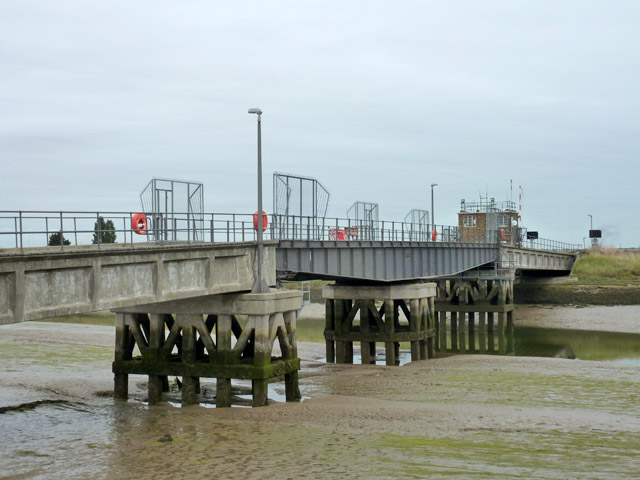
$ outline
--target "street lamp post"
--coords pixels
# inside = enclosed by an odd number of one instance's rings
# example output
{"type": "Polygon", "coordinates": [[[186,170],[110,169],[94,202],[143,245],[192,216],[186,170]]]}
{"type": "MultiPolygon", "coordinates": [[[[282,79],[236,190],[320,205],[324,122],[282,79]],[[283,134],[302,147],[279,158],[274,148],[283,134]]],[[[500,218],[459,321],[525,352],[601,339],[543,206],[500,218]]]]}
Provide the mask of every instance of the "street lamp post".
{"type": "Polygon", "coordinates": [[[250,292],[255,293],[269,293],[269,288],[263,278],[263,258],[264,254],[263,239],[263,229],[262,186],[262,171],[261,148],[261,119],[262,111],[258,108],[250,108],[247,113],[257,115],[257,155],[258,159],[257,168],[258,172],[257,191],[258,197],[257,228],[258,268],[257,277],[250,292]]]}
{"type": "Polygon", "coordinates": [[[437,237],[436,229],[435,225],[434,216],[434,187],[439,185],[435,183],[431,183],[431,212],[432,234],[432,240],[435,241],[437,237]]]}
{"type": "Polygon", "coordinates": [[[590,214],[587,215],[590,217],[590,229],[589,236],[591,240],[592,245],[594,245],[597,241],[596,239],[591,237],[591,235],[593,228],[593,216],[590,214]]]}

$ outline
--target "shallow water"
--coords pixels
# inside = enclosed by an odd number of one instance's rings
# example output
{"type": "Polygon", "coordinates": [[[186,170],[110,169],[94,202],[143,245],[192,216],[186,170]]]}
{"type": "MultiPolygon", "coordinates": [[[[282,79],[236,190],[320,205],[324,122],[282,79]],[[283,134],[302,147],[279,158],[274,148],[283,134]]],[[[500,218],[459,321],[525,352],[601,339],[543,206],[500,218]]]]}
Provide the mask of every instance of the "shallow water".
{"type": "Polygon", "coordinates": [[[535,355],[536,350],[542,352],[547,347],[568,348],[575,353],[575,358],[583,360],[610,361],[617,361],[630,364],[637,364],[640,360],[640,334],[613,332],[542,328],[536,327],[515,327],[515,334],[516,352],[526,350],[535,355]]]}

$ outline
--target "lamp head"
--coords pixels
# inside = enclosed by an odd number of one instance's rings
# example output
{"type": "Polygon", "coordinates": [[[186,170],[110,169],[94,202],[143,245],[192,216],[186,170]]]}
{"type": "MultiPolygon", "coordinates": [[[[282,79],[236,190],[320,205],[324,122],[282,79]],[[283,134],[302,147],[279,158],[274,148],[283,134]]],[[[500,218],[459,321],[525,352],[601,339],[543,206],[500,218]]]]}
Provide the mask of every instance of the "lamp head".
{"type": "Polygon", "coordinates": [[[248,110],[249,115],[250,114],[254,114],[261,115],[262,113],[261,109],[259,108],[252,108],[248,110]]]}
{"type": "Polygon", "coordinates": [[[439,185],[436,183],[432,183],[434,184],[431,184],[432,189],[434,187],[439,185]]]}

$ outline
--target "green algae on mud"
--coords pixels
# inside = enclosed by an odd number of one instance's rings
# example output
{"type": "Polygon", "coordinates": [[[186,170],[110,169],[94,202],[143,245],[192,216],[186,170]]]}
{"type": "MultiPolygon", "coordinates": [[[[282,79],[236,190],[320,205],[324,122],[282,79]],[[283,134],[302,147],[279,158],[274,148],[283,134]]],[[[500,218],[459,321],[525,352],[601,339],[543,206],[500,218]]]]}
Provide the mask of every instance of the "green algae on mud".
{"type": "Polygon", "coordinates": [[[113,349],[99,347],[76,345],[41,344],[25,343],[0,343],[0,362],[6,367],[13,365],[30,365],[35,364],[43,366],[75,368],[78,364],[84,364],[91,363],[102,364],[113,361],[113,349]]]}
{"type": "Polygon", "coordinates": [[[514,303],[518,305],[532,305],[536,304],[553,305],[604,305],[608,306],[627,305],[640,305],[640,288],[636,285],[631,285],[567,284],[528,282],[524,282],[514,285],[514,303]]]}
{"type": "MultiPolygon", "coordinates": [[[[607,412],[613,414],[640,416],[640,405],[637,386],[640,379],[638,368],[608,363],[580,362],[571,360],[492,357],[474,357],[451,357],[438,360],[428,360],[431,364],[427,371],[420,370],[421,362],[410,364],[404,367],[407,371],[397,375],[387,372],[384,383],[370,383],[351,376],[338,376],[329,380],[333,392],[351,396],[359,396],[362,389],[366,389],[367,396],[384,400],[434,404],[445,402],[458,405],[468,403],[473,391],[473,405],[543,408],[550,408],[569,412],[576,408],[587,409],[589,413],[607,412]],[[543,366],[527,371],[530,361],[543,366]],[[476,365],[470,366],[474,358],[478,359],[476,365]]],[[[374,374],[375,370],[362,370],[361,375],[374,374]]]]}
{"type": "Polygon", "coordinates": [[[634,386],[640,376],[638,368],[621,368],[608,364],[594,372],[594,362],[586,362],[574,373],[571,361],[477,357],[460,357],[415,363],[401,368],[365,366],[328,366],[324,376],[314,378],[328,388],[329,397],[293,405],[281,405],[265,409],[205,411],[195,407],[186,416],[172,410],[151,409],[148,414],[156,418],[137,431],[122,431],[122,464],[132,468],[131,473],[143,473],[146,467],[162,464],[160,456],[170,452],[173,458],[187,459],[194,467],[193,478],[205,478],[206,474],[229,478],[250,478],[254,475],[300,478],[522,478],[545,479],[584,478],[632,478],[638,466],[639,427],[624,420],[638,417],[634,386]],[[181,445],[144,444],[145,440],[168,432],[184,440],[181,445]],[[242,451],[242,464],[218,461],[209,454],[215,448],[217,458],[237,457],[237,451],[242,451]],[[621,389],[627,394],[611,399],[610,394],[621,389]],[[622,379],[613,378],[612,374],[621,369],[622,379]]]}
{"type": "Polygon", "coordinates": [[[92,325],[115,326],[115,314],[107,311],[96,312],[81,314],[77,314],[60,317],[56,317],[40,320],[41,322],[54,323],[64,323],[88,325],[92,325]]]}
{"type": "Polygon", "coordinates": [[[396,476],[401,472],[405,477],[432,478],[462,475],[466,478],[520,478],[561,479],[573,477],[586,478],[633,478],[633,473],[638,466],[637,458],[640,435],[636,434],[609,435],[605,432],[584,431],[580,432],[566,431],[552,432],[540,430],[488,428],[474,431],[469,429],[463,438],[437,437],[409,437],[398,435],[380,434],[372,445],[388,455],[380,467],[381,471],[396,476]]]}
{"type": "MultiPolygon", "coordinates": [[[[28,475],[18,429],[35,424],[39,430],[30,433],[29,448],[39,455],[49,455],[55,449],[55,463],[40,461],[42,472],[69,477],[79,468],[85,477],[103,475],[107,478],[269,478],[521,478],[548,479],[571,478],[631,478],[639,468],[640,415],[637,386],[640,381],[640,368],[611,363],[477,355],[425,360],[400,367],[349,365],[322,365],[310,376],[301,376],[300,390],[313,398],[299,404],[278,404],[256,409],[208,409],[200,407],[175,408],[167,404],[149,407],[134,399],[126,402],[101,399],[91,414],[73,411],[51,414],[50,407],[8,415],[13,422],[6,431],[16,442],[0,462],[28,475]],[[174,442],[156,441],[169,433],[174,442]],[[59,445],[50,438],[68,440],[59,445]]],[[[111,348],[61,345],[69,362],[73,360],[82,375],[100,368],[110,383],[111,348]],[[96,364],[86,365],[85,355],[96,357],[96,364]]],[[[41,379],[60,371],[59,365],[36,361],[24,373],[39,372],[41,379]]],[[[58,352],[58,345],[25,343],[27,356],[31,348],[42,349],[41,355],[58,352]]],[[[62,340],[72,340],[78,329],[66,328],[62,340]]],[[[82,387],[95,392],[91,377],[82,387]]],[[[60,379],[71,372],[66,363],[60,379]]],[[[14,381],[21,385],[28,380],[27,375],[14,381]]],[[[24,339],[33,334],[25,329],[24,339]]]]}

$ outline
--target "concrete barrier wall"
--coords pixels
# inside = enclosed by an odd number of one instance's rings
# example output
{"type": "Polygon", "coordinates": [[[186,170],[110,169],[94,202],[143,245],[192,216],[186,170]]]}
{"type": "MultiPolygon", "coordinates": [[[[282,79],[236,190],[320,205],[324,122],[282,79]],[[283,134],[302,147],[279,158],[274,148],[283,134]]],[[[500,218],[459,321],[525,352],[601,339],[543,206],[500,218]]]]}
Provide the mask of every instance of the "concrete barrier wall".
{"type": "MultiPolygon", "coordinates": [[[[67,249],[63,252],[42,248],[23,251],[7,251],[0,253],[0,324],[13,323],[79,313],[221,293],[248,291],[252,286],[257,272],[255,243],[249,242],[229,244],[147,245],[133,249],[115,245],[90,248],[67,249]]],[[[268,285],[275,285],[275,241],[265,244],[264,274],[268,285]]]]}

